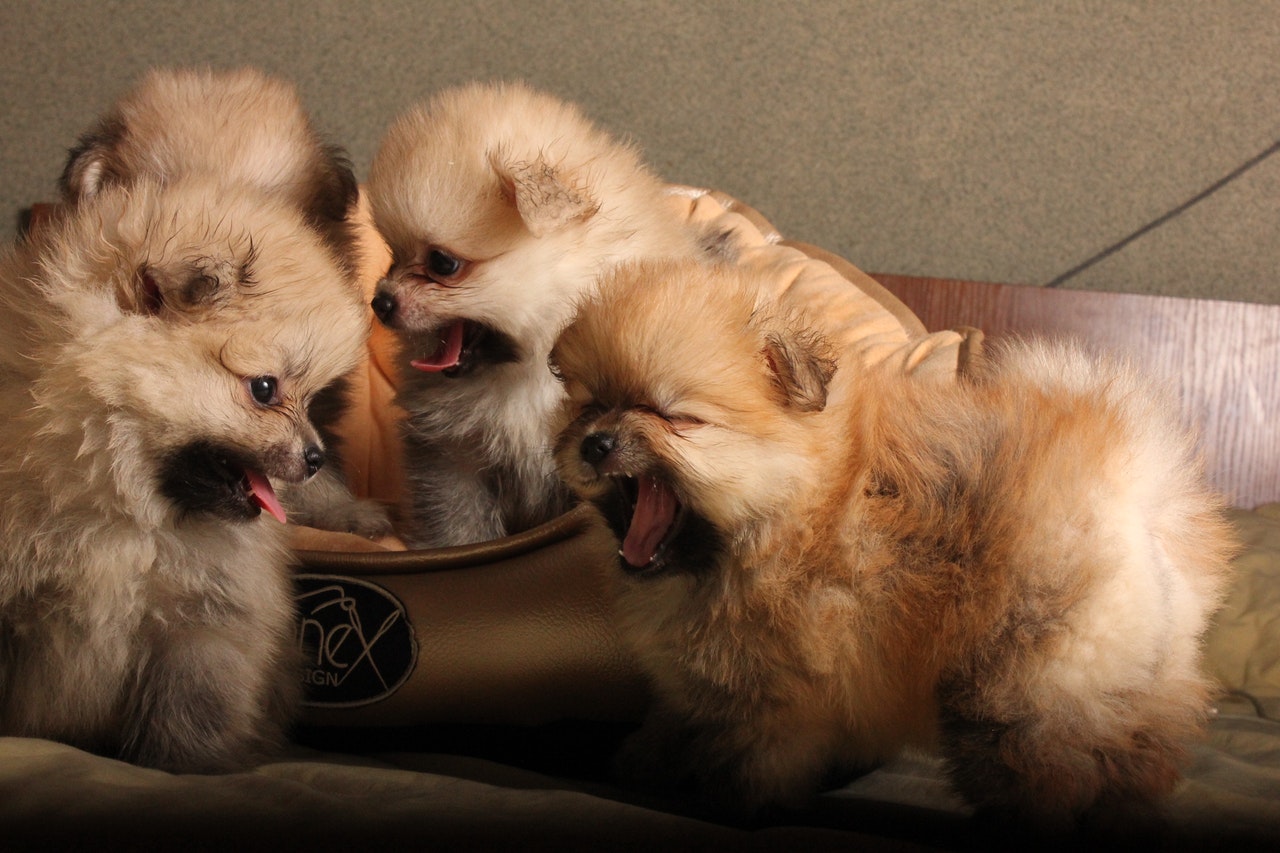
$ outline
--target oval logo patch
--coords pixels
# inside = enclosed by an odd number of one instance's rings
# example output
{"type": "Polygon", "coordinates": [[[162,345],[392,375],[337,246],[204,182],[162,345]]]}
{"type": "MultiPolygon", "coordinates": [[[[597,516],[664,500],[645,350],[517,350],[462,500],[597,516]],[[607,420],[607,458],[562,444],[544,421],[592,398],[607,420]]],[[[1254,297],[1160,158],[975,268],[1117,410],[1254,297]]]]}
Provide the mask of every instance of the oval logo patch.
{"type": "Polygon", "coordinates": [[[384,588],[373,583],[345,576],[301,574],[295,576],[298,617],[298,641],[304,657],[305,704],[314,707],[353,707],[376,702],[394,693],[407,679],[417,664],[417,646],[410,620],[402,603],[384,588]]]}

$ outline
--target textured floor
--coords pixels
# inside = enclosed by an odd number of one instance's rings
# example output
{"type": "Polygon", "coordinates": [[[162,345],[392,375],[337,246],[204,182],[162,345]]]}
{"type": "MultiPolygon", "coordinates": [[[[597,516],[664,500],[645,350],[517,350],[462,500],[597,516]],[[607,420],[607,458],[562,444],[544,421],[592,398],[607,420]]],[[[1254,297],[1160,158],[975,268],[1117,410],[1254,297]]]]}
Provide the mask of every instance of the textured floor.
{"type": "Polygon", "coordinates": [[[1280,295],[1280,4],[1168,0],[1159,4],[1094,2],[721,2],[499,2],[495,0],[291,3],[274,0],[207,0],[200,4],[127,1],[94,4],[41,0],[0,11],[0,168],[0,237],[9,238],[26,203],[51,196],[67,146],[140,73],[151,64],[254,64],[297,81],[320,127],[349,150],[362,178],[385,125],[405,106],[437,88],[477,78],[523,78],[581,104],[600,123],[637,141],[657,170],[672,180],[721,188],[755,205],[790,236],[833,249],[869,271],[1274,302],[1280,295]]]}

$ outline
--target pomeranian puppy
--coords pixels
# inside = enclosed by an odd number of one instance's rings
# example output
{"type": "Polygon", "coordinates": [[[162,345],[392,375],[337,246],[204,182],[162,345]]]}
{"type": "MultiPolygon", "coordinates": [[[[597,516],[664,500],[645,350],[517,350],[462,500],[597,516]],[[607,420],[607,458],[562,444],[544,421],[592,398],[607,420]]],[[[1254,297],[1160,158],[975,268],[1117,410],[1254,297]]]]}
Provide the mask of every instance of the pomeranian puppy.
{"type": "MultiPolygon", "coordinates": [[[[343,149],[323,142],[304,109],[294,85],[249,68],[235,70],[153,69],[97,121],[71,152],[60,182],[64,200],[73,205],[112,186],[128,186],[143,178],[170,184],[193,178],[254,188],[294,206],[331,247],[355,290],[359,256],[354,214],[358,200],[358,186],[343,149]]],[[[285,485],[280,495],[296,523],[374,537],[390,533],[391,524],[385,507],[373,501],[353,497],[343,477],[336,423],[347,407],[347,376],[314,398],[311,418],[325,439],[331,463],[303,487],[285,485]]]]}
{"type": "Polygon", "coordinates": [[[282,509],[270,481],[299,483],[313,476],[325,460],[324,446],[306,414],[312,397],[352,367],[362,352],[370,320],[331,253],[291,206],[256,192],[187,180],[164,187],[141,179],[126,188],[107,187],[58,218],[0,260],[0,530],[0,734],[52,738],[134,762],[175,771],[217,771],[245,765],[279,742],[299,695],[289,555],[282,509]]]}
{"type": "Polygon", "coordinates": [[[371,167],[368,190],[376,225],[393,251],[393,264],[371,304],[381,321],[396,333],[402,352],[398,402],[407,413],[405,439],[408,494],[402,537],[413,547],[434,547],[486,541],[528,528],[562,513],[568,498],[551,460],[552,420],[564,395],[545,364],[552,344],[582,299],[594,291],[600,272],[625,259],[690,255],[698,252],[695,237],[673,214],[663,183],[646,168],[635,151],[593,126],[575,107],[520,85],[473,85],[446,91],[397,119],[384,137],[371,167]]]}
{"type": "Polygon", "coordinates": [[[1208,686],[1198,667],[1198,640],[1220,595],[1233,542],[1189,436],[1178,426],[1173,405],[1128,367],[1096,359],[1070,344],[1019,343],[998,348],[987,372],[952,383],[916,381],[887,365],[865,366],[829,348],[808,317],[780,315],[760,294],[769,288],[741,271],[686,263],[626,266],[564,333],[551,356],[569,397],[556,450],[559,470],[576,492],[599,507],[621,540],[619,618],[624,636],[653,683],[655,707],[621,757],[637,781],[669,776],[749,807],[794,803],[817,790],[827,774],[884,761],[907,746],[939,749],[956,790],[977,808],[1049,823],[1153,801],[1174,786],[1187,742],[1206,720],[1208,686]]]}

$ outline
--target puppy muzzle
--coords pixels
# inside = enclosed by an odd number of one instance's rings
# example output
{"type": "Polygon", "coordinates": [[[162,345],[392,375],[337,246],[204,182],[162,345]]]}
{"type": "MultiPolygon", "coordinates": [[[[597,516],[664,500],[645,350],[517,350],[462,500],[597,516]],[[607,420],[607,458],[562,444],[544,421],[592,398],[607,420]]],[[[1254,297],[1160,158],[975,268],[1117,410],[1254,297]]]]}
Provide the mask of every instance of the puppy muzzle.
{"type": "Polygon", "coordinates": [[[263,455],[261,460],[264,473],[281,481],[296,483],[304,482],[314,476],[326,463],[326,452],[317,444],[311,443],[298,450],[297,446],[279,445],[270,449],[263,455]]]}

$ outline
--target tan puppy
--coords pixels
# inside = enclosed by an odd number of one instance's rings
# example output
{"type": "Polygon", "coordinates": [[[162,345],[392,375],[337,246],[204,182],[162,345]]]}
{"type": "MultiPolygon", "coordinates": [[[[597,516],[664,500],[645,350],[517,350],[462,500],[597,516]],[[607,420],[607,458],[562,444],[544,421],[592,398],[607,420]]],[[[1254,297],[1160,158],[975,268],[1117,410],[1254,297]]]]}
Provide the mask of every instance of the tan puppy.
{"type": "MultiPolygon", "coordinates": [[[[61,180],[65,201],[75,204],[113,186],[128,186],[143,178],[171,185],[193,179],[251,188],[293,206],[332,249],[344,272],[353,279],[359,261],[352,217],[357,201],[357,183],[342,149],[323,142],[306,113],[294,85],[249,68],[234,70],[154,69],[102,116],[71,152],[61,180]]],[[[285,486],[280,492],[293,522],[376,537],[391,531],[386,510],[376,502],[355,500],[343,480],[337,435],[333,427],[346,405],[345,378],[315,398],[311,415],[324,437],[332,463],[303,488],[285,486]]]]}
{"type": "Polygon", "coordinates": [[[373,302],[374,311],[399,337],[402,348],[400,404],[407,410],[406,450],[410,494],[404,536],[408,544],[424,548],[490,540],[544,522],[565,509],[567,496],[555,475],[550,453],[552,416],[562,401],[562,389],[547,372],[546,359],[555,336],[571,318],[578,302],[594,290],[599,272],[620,261],[639,257],[692,255],[698,248],[664,196],[664,184],[643,165],[635,152],[590,124],[576,108],[521,85],[474,85],[447,91],[401,117],[386,134],[371,168],[369,194],[377,226],[392,248],[394,263],[373,302]]]}
{"type": "Polygon", "coordinates": [[[325,462],[320,439],[306,415],[310,399],[356,363],[368,331],[367,313],[351,291],[335,259],[292,207],[251,191],[185,181],[163,188],[143,179],[126,188],[105,188],[5,255],[0,266],[0,575],[0,734],[53,738],[141,763],[179,771],[219,770],[246,764],[280,741],[299,692],[289,556],[285,535],[282,510],[269,480],[300,484],[325,462]]]}
{"type": "Polygon", "coordinates": [[[656,707],[625,753],[637,778],[684,780],[748,806],[794,802],[816,791],[828,771],[882,762],[909,745],[941,749],[956,789],[975,805],[1042,821],[1066,820],[1092,809],[1155,799],[1174,786],[1185,745],[1206,719],[1208,685],[1198,669],[1198,640],[1220,592],[1232,543],[1217,500],[1205,486],[1192,441],[1176,424],[1171,404],[1128,368],[1091,358],[1071,345],[1017,344],[1000,349],[988,376],[958,383],[916,382],[887,369],[840,362],[803,320],[774,316],[744,273],[675,264],[626,267],[563,335],[552,354],[570,399],[557,449],[559,469],[576,491],[599,506],[622,540],[619,618],[626,639],[653,681],[656,707]]]}

